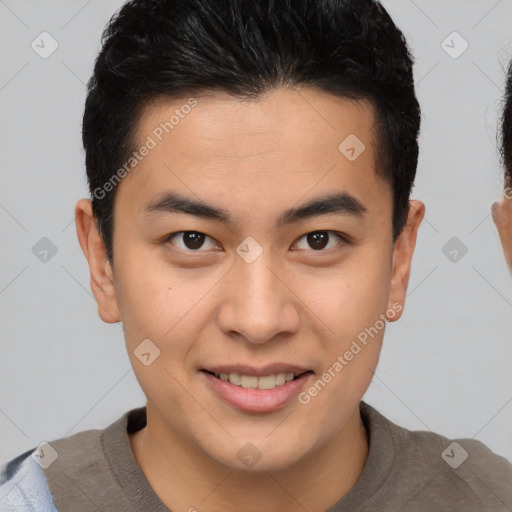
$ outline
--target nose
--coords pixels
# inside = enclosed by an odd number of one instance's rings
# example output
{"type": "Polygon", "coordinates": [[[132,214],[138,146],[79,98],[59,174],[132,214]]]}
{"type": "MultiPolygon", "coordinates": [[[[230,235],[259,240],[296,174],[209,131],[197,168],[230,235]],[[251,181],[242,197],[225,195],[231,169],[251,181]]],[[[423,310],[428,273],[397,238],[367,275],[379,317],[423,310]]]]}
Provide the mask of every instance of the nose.
{"type": "Polygon", "coordinates": [[[293,291],[293,283],[283,273],[279,273],[278,267],[267,254],[271,251],[265,251],[254,262],[248,263],[241,258],[237,259],[224,284],[223,302],[218,312],[217,324],[224,334],[231,337],[237,336],[253,344],[262,344],[280,337],[285,337],[297,332],[300,321],[300,303],[293,291]]]}

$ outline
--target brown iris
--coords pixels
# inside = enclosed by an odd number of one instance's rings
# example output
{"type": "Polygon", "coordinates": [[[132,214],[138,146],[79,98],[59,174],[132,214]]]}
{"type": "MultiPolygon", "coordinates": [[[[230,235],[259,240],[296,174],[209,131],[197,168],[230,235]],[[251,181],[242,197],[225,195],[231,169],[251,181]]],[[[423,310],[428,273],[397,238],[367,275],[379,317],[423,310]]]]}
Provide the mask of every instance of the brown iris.
{"type": "Polygon", "coordinates": [[[307,235],[307,240],[310,246],[315,250],[320,250],[324,248],[327,244],[329,240],[328,232],[324,231],[318,232],[311,233],[307,235]]]}

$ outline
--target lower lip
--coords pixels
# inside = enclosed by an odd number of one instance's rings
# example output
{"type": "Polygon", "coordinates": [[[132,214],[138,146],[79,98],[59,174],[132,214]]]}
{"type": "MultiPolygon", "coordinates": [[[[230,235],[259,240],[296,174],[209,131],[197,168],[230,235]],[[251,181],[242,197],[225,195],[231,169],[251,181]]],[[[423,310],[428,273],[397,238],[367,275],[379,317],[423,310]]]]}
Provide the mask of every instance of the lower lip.
{"type": "Polygon", "coordinates": [[[227,381],[223,381],[208,373],[202,371],[202,373],[207,380],[207,382],[220,397],[229,404],[240,410],[247,412],[264,413],[276,411],[286,406],[291,400],[297,396],[308,380],[314,374],[310,373],[303,374],[298,378],[269,390],[249,389],[234,385],[227,381]]]}

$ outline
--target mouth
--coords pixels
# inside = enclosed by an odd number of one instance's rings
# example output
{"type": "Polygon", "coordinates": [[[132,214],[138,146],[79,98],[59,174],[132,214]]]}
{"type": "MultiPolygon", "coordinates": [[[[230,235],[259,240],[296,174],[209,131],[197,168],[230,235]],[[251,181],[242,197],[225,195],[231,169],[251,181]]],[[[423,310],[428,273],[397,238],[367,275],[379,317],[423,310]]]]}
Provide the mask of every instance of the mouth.
{"type": "Polygon", "coordinates": [[[211,367],[207,369],[203,369],[198,372],[204,376],[204,382],[208,389],[229,405],[245,413],[258,414],[271,413],[292,405],[294,400],[303,388],[307,386],[314,374],[313,370],[308,370],[287,364],[278,363],[257,369],[251,366],[244,365],[211,367]]]}
{"type": "Polygon", "coordinates": [[[312,370],[302,370],[286,372],[269,373],[265,375],[251,375],[235,372],[217,372],[204,369],[201,371],[210,375],[221,381],[228,382],[233,385],[242,388],[248,389],[271,390],[283,386],[289,382],[296,380],[307,374],[312,374],[312,370]]]}

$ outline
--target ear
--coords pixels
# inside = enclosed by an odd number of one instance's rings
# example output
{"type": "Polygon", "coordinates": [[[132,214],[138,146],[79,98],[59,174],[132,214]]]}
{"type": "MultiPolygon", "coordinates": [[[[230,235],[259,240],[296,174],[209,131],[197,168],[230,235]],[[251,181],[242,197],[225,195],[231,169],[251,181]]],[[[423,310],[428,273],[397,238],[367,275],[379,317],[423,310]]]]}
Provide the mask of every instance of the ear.
{"type": "Polygon", "coordinates": [[[97,221],[93,214],[91,201],[87,199],[82,199],[76,204],[75,211],[75,217],[77,234],[80,245],[89,265],[92,291],[98,304],[98,313],[101,319],[107,323],[115,323],[120,321],[120,317],[115,290],[113,271],[107,257],[106,248],[97,228],[97,221]]]}
{"type": "Polygon", "coordinates": [[[508,187],[505,191],[500,202],[492,205],[492,217],[494,222],[497,227],[502,245],[504,254],[510,271],[512,272],[512,189],[508,187]]]}
{"type": "Polygon", "coordinates": [[[417,235],[419,227],[425,215],[425,207],[423,203],[416,200],[409,201],[409,210],[406,224],[402,232],[394,244],[393,259],[393,267],[389,299],[388,308],[396,313],[393,317],[388,319],[388,321],[395,321],[400,318],[403,310],[410,274],[412,258],[416,243],[417,235]],[[400,308],[395,307],[400,304],[400,308]]]}

